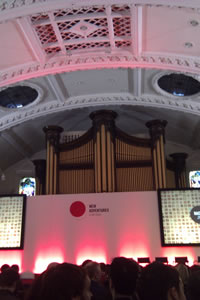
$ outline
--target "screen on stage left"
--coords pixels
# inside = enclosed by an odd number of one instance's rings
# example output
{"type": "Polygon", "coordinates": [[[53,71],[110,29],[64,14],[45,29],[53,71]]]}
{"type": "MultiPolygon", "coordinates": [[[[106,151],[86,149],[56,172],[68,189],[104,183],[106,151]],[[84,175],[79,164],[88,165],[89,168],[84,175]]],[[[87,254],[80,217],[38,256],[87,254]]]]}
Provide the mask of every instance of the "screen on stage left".
{"type": "Polygon", "coordinates": [[[163,189],[158,191],[159,206],[162,246],[174,246],[195,245],[200,246],[200,189],[182,189],[176,190],[174,189],[168,190],[163,189]]]}
{"type": "Polygon", "coordinates": [[[3,250],[10,249],[8,250],[15,249],[23,249],[24,232],[25,210],[26,199],[26,195],[4,195],[0,197],[0,250],[5,249],[3,250]]]}

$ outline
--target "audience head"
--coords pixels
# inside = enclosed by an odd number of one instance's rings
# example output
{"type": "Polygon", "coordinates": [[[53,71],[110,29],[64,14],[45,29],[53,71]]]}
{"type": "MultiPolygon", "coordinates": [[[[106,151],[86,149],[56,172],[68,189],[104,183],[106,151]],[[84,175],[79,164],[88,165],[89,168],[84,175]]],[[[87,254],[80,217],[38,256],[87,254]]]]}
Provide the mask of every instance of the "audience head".
{"type": "Polygon", "coordinates": [[[11,269],[15,271],[17,273],[19,273],[19,266],[17,264],[13,264],[11,267],[11,269]]]}
{"type": "Polygon", "coordinates": [[[16,284],[19,279],[20,278],[18,273],[10,268],[8,269],[7,269],[0,274],[0,288],[3,289],[9,290],[13,292],[14,292],[15,288],[16,288],[16,284]]]}
{"type": "Polygon", "coordinates": [[[83,267],[86,272],[91,280],[96,281],[100,281],[102,272],[101,273],[101,268],[99,263],[91,261],[92,262],[89,262],[83,267]]]}
{"type": "Polygon", "coordinates": [[[58,265],[60,263],[56,262],[52,262],[48,264],[47,269],[48,270],[58,265]]]}
{"type": "Polygon", "coordinates": [[[153,262],[144,268],[141,273],[138,286],[138,293],[141,300],[147,300],[151,299],[156,300],[185,300],[183,284],[180,278],[177,270],[170,266],[157,262],[153,262]]]}
{"type": "Polygon", "coordinates": [[[90,300],[91,295],[90,290],[90,281],[88,277],[82,268],[78,266],[71,264],[67,263],[63,263],[53,267],[45,271],[36,281],[29,295],[28,299],[47,300],[77,300],[81,299],[86,300],[90,300]]]}
{"type": "Polygon", "coordinates": [[[10,268],[11,267],[7,264],[3,264],[1,267],[1,273],[2,273],[6,270],[10,268]]]}
{"type": "Polygon", "coordinates": [[[196,271],[198,272],[193,272],[190,276],[187,283],[187,296],[188,300],[199,300],[200,298],[200,271],[196,271]]]}
{"type": "Polygon", "coordinates": [[[81,266],[84,267],[89,264],[93,262],[92,260],[88,259],[84,261],[83,262],[81,266]]]}
{"type": "Polygon", "coordinates": [[[137,263],[133,259],[129,259],[124,257],[117,257],[112,260],[112,262],[110,266],[110,284],[111,292],[114,298],[115,297],[121,295],[129,296],[134,294],[133,293],[135,292],[137,280],[139,275],[139,267],[137,263]]]}

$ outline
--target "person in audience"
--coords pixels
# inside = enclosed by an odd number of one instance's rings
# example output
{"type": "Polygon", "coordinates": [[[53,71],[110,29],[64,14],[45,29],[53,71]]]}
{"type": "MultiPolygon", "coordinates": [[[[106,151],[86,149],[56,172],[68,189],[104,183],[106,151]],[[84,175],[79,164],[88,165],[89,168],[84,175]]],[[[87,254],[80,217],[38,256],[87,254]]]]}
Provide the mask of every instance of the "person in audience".
{"type": "Polygon", "coordinates": [[[17,273],[19,273],[19,266],[17,264],[13,264],[10,268],[12,269],[17,273]]]}
{"type": "Polygon", "coordinates": [[[141,273],[138,284],[138,291],[139,299],[142,300],[186,300],[184,292],[184,287],[181,279],[177,270],[170,266],[163,264],[159,262],[153,262],[144,268],[141,273]]]}
{"type": "Polygon", "coordinates": [[[3,300],[16,300],[18,299],[15,294],[16,289],[16,285],[19,279],[19,274],[15,271],[10,268],[9,268],[5,270],[0,274],[0,299],[3,300]]]}
{"type": "Polygon", "coordinates": [[[92,263],[93,263],[93,261],[89,259],[87,259],[84,261],[83,262],[81,266],[84,267],[89,264],[92,263]]]}
{"type": "Polygon", "coordinates": [[[200,271],[196,271],[191,274],[188,280],[186,288],[187,299],[190,300],[199,300],[200,298],[200,271]]]}
{"type": "Polygon", "coordinates": [[[137,299],[136,292],[136,286],[139,274],[139,267],[136,261],[123,257],[117,257],[112,260],[112,262],[110,266],[110,288],[113,300],[116,299],[122,300],[127,299],[137,299]]]}
{"type": "Polygon", "coordinates": [[[3,264],[1,267],[1,273],[2,273],[6,270],[10,268],[11,267],[7,264],[3,264]]]}
{"type": "Polygon", "coordinates": [[[52,262],[48,264],[47,269],[48,270],[58,265],[60,263],[56,262],[52,262]]]}
{"type": "Polygon", "coordinates": [[[194,265],[190,267],[189,272],[191,274],[195,272],[200,271],[200,265],[198,265],[194,264],[194,265]]]}
{"type": "Polygon", "coordinates": [[[91,281],[91,285],[90,288],[92,295],[92,299],[95,300],[106,300],[104,299],[108,297],[108,292],[105,288],[101,282],[102,276],[101,268],[99,263],[91,261],[86,264],[85,264],[83,268],[87,273],[91,281]]]}
{"type": "Polygon", "coordinates": [[[91,296],[90,287],[90,280],[86,273],[81,267],[72,264],[66,263],[62,263],[47,270],[40,275],[33,284],[31,289],[27,297],[27,300],[90,300],[91,296]]]}
{"type": "Polygon", "coordinates": [[[175,267],[175,269],[179,272],[179,276],[180,276],[184,285],[184,287],[186,287],[187,281],[189,277],[189,271],[188,267],[184,264],[182,263],[178,263],[175,267]]]}

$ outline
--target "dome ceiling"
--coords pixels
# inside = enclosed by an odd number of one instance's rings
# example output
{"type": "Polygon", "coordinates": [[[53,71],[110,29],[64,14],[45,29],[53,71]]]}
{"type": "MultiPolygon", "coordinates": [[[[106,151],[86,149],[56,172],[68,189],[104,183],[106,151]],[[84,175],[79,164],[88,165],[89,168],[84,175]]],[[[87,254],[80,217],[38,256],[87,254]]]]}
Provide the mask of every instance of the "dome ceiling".
{"type": "Polygon", "coordinates": [[[200,140],[199,136],[200,128],[200,96],[198,89],[200,66],[200,48],[198,38],[200,34],[200,2],[195,0],[173,0],[107,1],[101,0],[97,1],[29,0],[2,0],[0,6],[0,34],[1,38],[0,59],[0,154],[1,158],[0,169],[5,171],[14,164],[24,159],[31,161],[36,153],[45,149],[45,139],[42,127],[49,125],[58,125],[63,127],[65,131],[86,131],[92,125],[89,116],[90,112],[99,109],[112,109],[118,113],[117,126],[130,134],[145,136],[149,133],[144,124],[149,120],[156,119],[168,120],[168,124],[166,128],[166,148],[167,154],[184,151],[189,153],[191,159],[195,160],[200,168],[199,152],[200,140]],[[194,94],[184,95],[176,91],[169,93],[158,84],[162,77],[171,78],[171,74],[182,74],[190,77],[192,82],[197,81],[197,89],[194,94]],[[27,103],[14,107],[1,104],[1,92],[17,87],[21,88],[26,87],[36,91],[36,99],[27,103]]]}

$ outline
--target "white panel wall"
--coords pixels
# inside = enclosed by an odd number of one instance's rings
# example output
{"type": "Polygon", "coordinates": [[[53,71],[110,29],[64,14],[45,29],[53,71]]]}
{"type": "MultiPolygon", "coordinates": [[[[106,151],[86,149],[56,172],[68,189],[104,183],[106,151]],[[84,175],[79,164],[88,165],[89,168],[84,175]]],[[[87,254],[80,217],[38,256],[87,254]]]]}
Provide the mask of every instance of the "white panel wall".
{"type": "Polygon", "coordinates": [[[110,263],[112,258],[120,255],[134,258],[148,256],[153,260],[157,256],[168,256],[170,261],[173,262],[175,256],[188,256],[191,265],[200,252],[200,247],[161,247],[160,236],[159,216],[158,211],[157,196],[157,192],[135,192],[131,193],[115,193],[47,196],[29,197],[27,200],[26,221],[24,251],[0,251],[0,265],[4,263],[19,263],[22,272],[30,272],[39,273],[43,271],[50,262],[55,261],[61,262],[65,261],[79,264],[85,259],[90,258],[94,260],[110,263]],[[70,211],[71,204],[79,200],[85,205],[86,211],[81,217],[74,217],[70,211]],[[102,212],[90,212],[91,206],[95,209],[103,209],[108,211],[102,212]]]}

